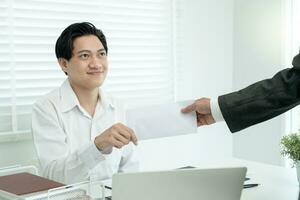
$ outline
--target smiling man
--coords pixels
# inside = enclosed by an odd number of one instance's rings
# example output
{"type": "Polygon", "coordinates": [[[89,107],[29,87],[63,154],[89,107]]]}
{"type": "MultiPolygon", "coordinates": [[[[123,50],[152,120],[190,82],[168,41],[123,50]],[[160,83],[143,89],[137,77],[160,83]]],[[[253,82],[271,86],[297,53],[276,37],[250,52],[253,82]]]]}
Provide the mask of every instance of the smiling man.
{"type": "Polygon", "coordinates": [[[90,179],[102,180],[111,178],[113,173],[127,171],[138,171],[138,161],[135,154],[133,144],[137,145],[137,140],[133,130],[116,120],[121,119],[122,111],[120,104],[106,93],[100,89],[106,77],[108,70],[107,54],[108,50],[105,35],[91,23],[84,22],[73,24],[66,28],[57,40],[55,50],[59,65],[67,77],[63,84],[58,88],[37,101],[33,107],[32,116],[32,128],[35,146],[44,176],[57,181],[67,184],[73,183],[90,179]]]}

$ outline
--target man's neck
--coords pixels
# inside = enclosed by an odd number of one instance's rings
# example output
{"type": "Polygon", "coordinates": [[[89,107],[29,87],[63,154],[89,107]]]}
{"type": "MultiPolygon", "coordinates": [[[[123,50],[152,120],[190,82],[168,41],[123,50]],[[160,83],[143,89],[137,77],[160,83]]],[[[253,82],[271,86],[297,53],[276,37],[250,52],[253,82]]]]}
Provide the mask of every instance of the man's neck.
{"type": "Polygon", "coordinates": [[[77,97],[81,106],[93,117],[94,115],[98,100],[99,97],[100,99],[99,88],[89,89],[85,88],[81,88],[77,86],[71,84],[71,86],[77,97]]]}

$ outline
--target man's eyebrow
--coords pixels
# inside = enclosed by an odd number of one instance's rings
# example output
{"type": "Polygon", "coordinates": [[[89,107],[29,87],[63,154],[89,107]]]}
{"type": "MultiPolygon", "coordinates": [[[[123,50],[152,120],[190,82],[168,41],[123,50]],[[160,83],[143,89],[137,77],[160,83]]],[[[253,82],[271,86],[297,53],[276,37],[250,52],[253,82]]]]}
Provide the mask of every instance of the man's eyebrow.
{"type": "Polygon", "coordinates": [[[89,50],[81,50],[77,52],[78,54],[86,52],[87,53],[91,53],[91,51],[89,50]]]}
{"type": "Polygon", "coordinates": [[[100,49],[96,52],[101,52],[106,50],[103,48],[100,49]]]}
{"type": "MultiPolygon", "coordinates": [[[[88,50],[81,50],[77,52],[77,54],[84,53],[92,53],[92,51],[88,50]]],[[[96,51],[99,52],[105,51],[105,49],[103,48],[100,49],[96,51]]]]}

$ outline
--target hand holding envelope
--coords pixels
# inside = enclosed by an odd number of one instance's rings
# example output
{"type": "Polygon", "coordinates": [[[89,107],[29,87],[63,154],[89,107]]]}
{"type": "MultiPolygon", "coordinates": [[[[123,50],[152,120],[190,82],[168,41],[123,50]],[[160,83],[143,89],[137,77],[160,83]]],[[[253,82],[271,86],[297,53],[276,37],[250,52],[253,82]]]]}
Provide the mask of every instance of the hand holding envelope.
{"type": "Polygon", "coordinates": [[[165,137],[181,135],[195,133],[197,132],[197,125],[196,114],[195,112],[186,114],[181,113],[181,108],[189,105],[189,102],[185,102],[181,102],[166,104],[154,105],[146,106],[130,109],[126,111],[126,121],[128,127],[132,128],[137,136],[138,140],[144,140],[148,139],[165,137]]]}

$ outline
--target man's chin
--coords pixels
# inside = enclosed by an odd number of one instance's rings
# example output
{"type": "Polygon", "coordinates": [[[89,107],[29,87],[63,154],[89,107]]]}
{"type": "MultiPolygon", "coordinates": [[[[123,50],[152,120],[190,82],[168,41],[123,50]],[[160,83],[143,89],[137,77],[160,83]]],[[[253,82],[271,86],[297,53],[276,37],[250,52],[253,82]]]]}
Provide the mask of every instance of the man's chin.
{"type": "Polygon", "coordinates": [[[104,82],[104,80],[97,80],[99,81],[90,82],[88,87],[91,89],[96,88],[98,88],[102,86],[104,82]]]}

